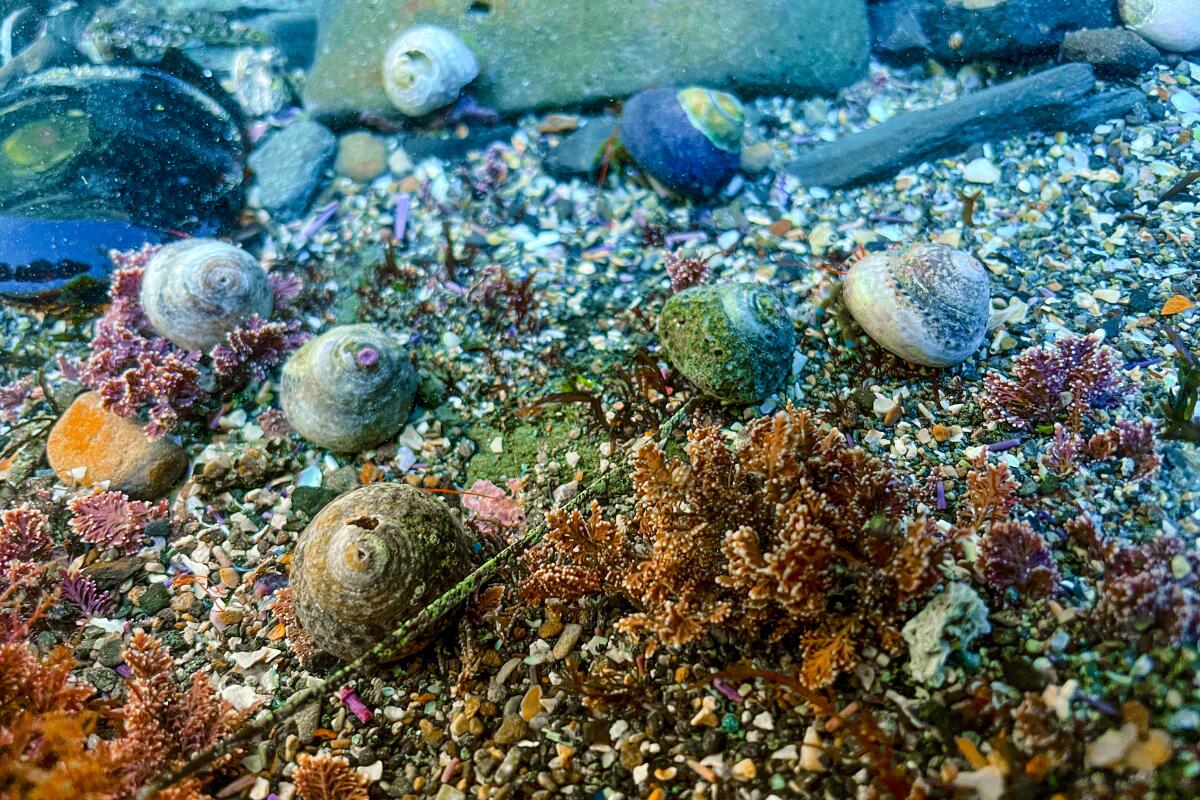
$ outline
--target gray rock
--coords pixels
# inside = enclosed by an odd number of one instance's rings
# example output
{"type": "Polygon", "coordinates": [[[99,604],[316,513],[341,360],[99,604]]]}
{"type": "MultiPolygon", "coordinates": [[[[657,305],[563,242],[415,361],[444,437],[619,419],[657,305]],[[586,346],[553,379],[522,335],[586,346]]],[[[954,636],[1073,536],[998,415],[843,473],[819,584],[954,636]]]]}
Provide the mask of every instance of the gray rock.
{"type": "Polygon", "coordinates": [[[973,640],[991,631],[986,604],[969,585],[959,582],[949,583],[945,591],[930,600],[926,606],[906,623],[901,632],[909,650],[909,669],[916,681],[933,687],[941,687],[946,681],[945,664],[954,651],[965,651],[973,640]]]}
{"type": "Polygon", "coordinates": [[[306,212],[336,151],[337,139],[325,126],[310,120],[298,120],[269,138],[248,159],[249,166],[255,173],[259,205],[285,221],[295,220],[306,212]]]}
{"type": "Polygon", "coordinates": [[[545,170],[557,178],[567,178],[579,176],[589,177],[597,171],[602,161],[606,144],[611,140],[618,120],[613,116],[607,114],[602,116],[585,120],[578,129],[563,138],[557,146],[549,152],[544,161],[545,170]]]}
{"type": "Polygon", "coordinates": [[[378,114],[395,114],[382,89],[380,64],[388,45],[399,32],[416,23],[441,24],[458,34],[480,60],[481,74],[466,90],[481,103],[505,114],[609,100],[655,85],[700,84],[745,94],[833,92],[866,74],[868,43],[865,0],[608,0],[514,0],[468,3],[458,0],[330,0],[323,10],[318,54],[306,87],[305,107],[321,116],[349,116],[365,110],[378,114]]]}
{"type": "Polygon", "coordinates": [[[879,125],[801,154],[786,169],[806,184],[833,187],[854,185],[891,177],[906,166],[962,151],[974,143],[1001,139],[1031,131],[1087,130],[1106,120],[1119,117],[1144,100],[1144,94],[1134,89],[1094,92],[1095,78],[1092,68],[1085,64],[1067,64],[967,95],[941,107],[904,114],[879,125]]]}
{"type": "Polygon", "coordinates": [[[1135,76],[1153,67],[1161,59],[1158,50],[1137,34],[1126,28],[1073,30],[1064,37],[1061,50],[1063,61],[1088,62],[1101,74],[1120,76],[1135,76]]]}
{"type": "Polygon", "coordinates": [[[142,612],[148,616],[154,615],[171,604],[171,595],[164,585],[160,583],[154,583],[143,594],[139,600],[138,605],[142,612]]]}
{"type": "Polygon", "coordinates": [[[1008,58],[1052,49],[1061,42],[1066,32],[1086,27],[1107,27],[1116,23],[1113,0],[1011,0],[987,4],[953,3],[942,0],[886,0],[870,5],[872,49],[879,54],[909,58],[930,56],[951,61],[965,61],[989,58],[1008,58]]]}
{"type": "Polygon", "coordinates": [[[92,666],[82,670],[81,675],[83,679],[97,690],[101,692],[111,692],[116,688],[120,680],[120,676],[112,669],[102,666],[92,666]]]}
{"type": "Polygon", "coordinates": [[[120,635],[102,637],[93,651],[96,659],[102,666],[114,668],[124,662],[123,654],[124,646],[120,635]]]}

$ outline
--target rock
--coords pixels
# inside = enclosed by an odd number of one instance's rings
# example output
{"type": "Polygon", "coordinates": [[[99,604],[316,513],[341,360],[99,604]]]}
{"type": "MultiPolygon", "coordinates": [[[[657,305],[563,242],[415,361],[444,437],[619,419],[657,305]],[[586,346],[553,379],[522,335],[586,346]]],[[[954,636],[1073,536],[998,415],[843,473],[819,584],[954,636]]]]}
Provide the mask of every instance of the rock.
{"type": "Polygon", "coordinates": [[[102,666],[93,666],[83,669],[80,673],[83,679],[97,690],[101,692],[110,692],[114,690],[120,681],[120,676],[112,669],[102,666]]]}
{"type": "Polygon", "coordinates": [[[769,289],[755,284],[742,283],[694,287],[672,295],[664,305],[658,323],[658,335],[673,366],[702,391],[725,402],[746,404],[759,402],[778,387],[790,370],[795,342],[794,328],[780,300],[769,289]]]}
{"type": "Polygon", "coordinates": [[[1090,63],[1101,75],[1122,76],[1135,76],[1153,67],[1160,59],[1159,51],[1134,32],[1124,28],[1105,28],[1101,29],[1086,29],[1070,32],[1064,37],[1061,52],[1064,61],[1090,63]]]}
{"type": "Polygon", "coordinates": [[[606,147],[612,139],[618,121],[613,115],[605,115],[584,120],[578,128],[560,141],[547,155],[544,160],[544,165],[547,172],[556,177],[564,179],[577,176],[590,177],[598,171],[602,163],[606,147]]]}
{"type": "Polygon", "coordinates": [[[361,182],[368,182],[383,173],[387,167],[387,144],[380,138],[366,131],[358,131],[342,136],[338,143],[338,148],[334,166],[335,171],[339,174],[361,182]]]}
{"type": "Polygon", "coordinates": [[[282,109],[290,97],[285,75],[285,63],[282,54],[275,48],[256,49],[247,47],[236,50],[231,68],[231,81],[234,86],[233,95],[246,116],[259,117],[275,113],[282,109]]]}
{"type": "Polygon", "coordinates": [[[740,168],[747,173],[756,174],[768,169],[774,157],[775,149],[773,145],[767,142],[757,142],[742,148],[740,168]]]}
{"type": "Polygon", "coordinates": [[[188,464],[188,458],[182,449],[168,439],[150,440],[141,424],[104,409],[98,393],[86,392],[75,399],[51,430],[46,447],[47,459],[60,481],[69,486],[97,486],[106,483],[109,489],[122,492],[134,498],[150,500],[165,496],[183,476],[188,464]]]}
{"type": "Polygon", "coordinates": [[[382,87],[381,63],[392,39],[415,22],[440,25],[458,34],[480,60],[481,74],[468,91],[482,104],[507,115],[547,107],[562,108],[629,95],[648,86],[698,84],[750,94],[831,92],[867,74],[868,41],[865,0],[665,0],[626,0],[617,6],[593,0],[520,0],[470,4],[455,0],[332,0],[324,5],[318,54],[304,92],[306,109],[324,117],[347,117],[362,111],[396,115],[382,87]]]}
{"type": "Polygon", "coordinates": [[[511,745],[523,738],[527,730],[527,724],[519,714],[506,714],[493,737],[497,745],[511,745]]]}
{"type": "Polygon", "coordinates": [[[1048,50],[1058,45],[1067,32],[1086,27],[1106,27],[1115,24],[1113,3],[1109,0],[1010,0],[986,3],[952,3],[945,0],[885,0],[870,5],[870,25],[873,51],[882,55],[909,58],[933,57],[951,61],[968,61],[1019,56],[1048,50]]]}
{"type": "Polygon", "coordinates": [[[141,611],[147,615],[152,616],[171,604],[171,595],[164,585],[160,583],[151,585],[143,594],[139,600],[138,605],[141,611]]]}
{"type": "Polygon", "coordinates": [[[110,589],[115,588],[142,569],[146,562],[139,558],[131,556],[112,561],[100,562],[95,562],[83,568],[83,574],[92,579],[100,589],[110,589]]]}
{"type": "Polygon", "coordinates": [[[801,154],[786,167],[805,184],[832,187],[843,187],[891,177],[903,168],[930,159],[959,152],[976,143],[1005,138],[1032,130],[1089,130],[1105,120],[1120,117],[1145,98],[1139,90],[1125,89],[1093,93],[1095,78],[1092,68],[1085,64],[1066,64],[974,93],[937,108],[907,113],[868,129],[801,154]]]}
{"type": "Polygon", "coordinates": [[[304,215],[323,179],[323,174],[333,158],[338,142],[329,130],[319,123],[307,119],[296,121],[268,138],[248,159],[249,166],[255,172],[258,204],[284,221],[292,221],[304,215]]]}
{"type": "Polygon", "coordinates": [[[94,650],[96,659],[102,666],[114,668],[123,663],[123,643],[120,635],[102,638],[94,650]]]}
{"type": "Polygon", "coordinates": [[[957,650],[964,650],[976,637],[990,632],[991,628],[987,618],[988,608],[969,584],[955,582],[949,584],[945,590],[927,603],[925,607],[907,622],[902,630],[902,635],[909,648],[909,670],[917,681],[936,688],[942,686],[946,679],[945,664],[951,654],[957,650]]]}
{"type": "Polygon", "coordinates": [[[419,162],[424,159],[433,157],[446,161],[455,161],[463,159],[468,152],[481,151],[496,142],[508,142],[517,131],[514,127],[505,125],[491,126],[475,126],[471,127],[466,135],[461,137],[453,134],[439,133],[420,133],[404,139],[403,146],[412,161],[419,162]]]}
{"type": "Polygon", "coordinates": [[[963,178],[970,183],[983,184],[992,184],[998,181],[1000,177],[1000,170],[989,160],[985,158],[975,158],[963,168],[963,178]]]}
{"type": "Polygon", "coordinates": [[[1121,0],[1119,6],[1122,20],[1125,24],[1152,44],[1167,51],[1183,53],[1200,49],[1200,5],[1194,0],[1121,0]]]}

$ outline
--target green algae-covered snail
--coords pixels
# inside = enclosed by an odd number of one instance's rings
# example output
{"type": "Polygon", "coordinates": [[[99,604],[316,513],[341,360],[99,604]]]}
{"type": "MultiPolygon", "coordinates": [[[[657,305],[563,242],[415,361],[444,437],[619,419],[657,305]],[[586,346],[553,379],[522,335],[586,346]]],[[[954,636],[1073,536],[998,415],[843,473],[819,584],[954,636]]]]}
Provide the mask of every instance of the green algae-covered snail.
{"type": "Polygon", "coordinates": [[[1122,20],[1127,26],[1152,44],[1164,50],[1175,52],[1189,52],[1200,48],[1200,2],[1196,0],[1121,0],[1120,9],[1122,20]]]}
{"type": "Polygon", "coordinates": [[[309,442],[339,452],[352,452],[368,448],[391,438],[403,427],[413,402],[418,381],[414,369],[397,341],[378,327],[367,323],[335,327],[306,343],[290,356],[283,368],[280,392],[283,411],[292,427],[309,442]]]}
{"type": "MultiPolygon", "coordinates": [[[[322,649],[349,661],[366,652],[401,622],[412,617],[464,577],[470,569],[467,543],[458,523],[442,502],[406,484],[374,483],[356,489],[332,501],[314,517],[299,538],[290,570],[296,613],[300,624],[322,649]]],[[[422,648],[429,640],[430,636],[390,655],[397,659],[422,648]]]]}
{"type": "Polygon", "coordinates": [[[758,403],[780,385],[790,370],[796,340],[793,326],[779,298],[767,288],[749,282],[694,287],[675,294],[666,302],[660,315],[657,328],[662,345],[675,368],[702,391],[726,403],[758,403]]]}
{"type": "Polygon", "coordinates": [[[683,89],[657,88],[643,91],[630,98],[623,108],[620,125],[620,138],[626,150],[644,171],[669,189],[686,198],[703,199],[712,196],[726,185],[739,168],[745,110],[734,95],[699,87],[688,87],[683,89]]]}
{"type": "Polygon", "coordinates": [[[462,89],[479,74],[479,65],[474,55],[456,34],[442,27],[434,25],[419,25],[404,30],[392,43],[385,55],[382,65],[382,78],[384,90],[393,106],[407,116],[423,116],[448,105],[457,99],[462,89]]]}
{"type": "Polygon", "coordinates": [[[963,361],[978,348],[985,335],[990,311],[990,280],[986,269],[970,254],[942,244],[919,244],[898,250],[870,254],[853,265],[844,279],[843,290],[846,305],[856,321],[875,342],[892,353],[912,363],[935,367],[951,367],[963,361]]]}
{"type": "Polygon", "coordinates": [[[263,319],[269,317],[273,308],[273,291],[266,274],[256,259],[237,246],[213,239],[196,238],[174,242],[163,247],[146,263],[140,294],[141,304],[154,330],[181,348],[204,351],[225,341],[225,335],[255,315],[263,319]]]}

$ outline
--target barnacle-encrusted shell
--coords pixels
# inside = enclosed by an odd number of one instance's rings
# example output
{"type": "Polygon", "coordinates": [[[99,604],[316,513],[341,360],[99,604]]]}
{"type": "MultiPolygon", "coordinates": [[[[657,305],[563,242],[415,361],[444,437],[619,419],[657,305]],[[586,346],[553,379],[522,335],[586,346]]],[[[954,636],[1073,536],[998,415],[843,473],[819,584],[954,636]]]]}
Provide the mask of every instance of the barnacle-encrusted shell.
{"type": "Polygon", "coordinates": [[[660,340],[673,366],[703,392],[723,401],[734,403],[758,403],[781,384],[791,367],[795,341],[793,325],[778,297],[766,287],[748,283],[731,283],[685,289],[668,299],[660,315],[657,328],[660,340]]]}
{"type": "Polygon", "coordinates": [[[474,55],[458,36],[443,27],[432,25],[419,25],[407,29],[394,40],[385,55],[382,66],[383,87],[390,101],[399,111],[409,116],[422,116],[452,103],[459,95],[462,89],[479,74],[479,65],[474,55]]]}
{"type": "MultiPolygon", "coordinates": [[[[315,516],[300,536],[293,558],[290,577],[298,621],[322,649],[349,661],[363,654],[405,620],[412,617],[464,577],[469,570],[468,548],[459,524],[440,501],[406,484],[377,483],[362,486],[334,500],[315,516]]],[[[397,659],[418,650],[429,641],[429,636],[390,656],[397,659]]]]}
{"type": "Polygon", "coordinates": [[[273,291],[266,274],[256,259],[237,246],[213,239],[197,238],[179,241],[165,246],[152,257],[145,267],[140,296],[141,303],[154,330],[181,348],[204,351],[224,341],[226,334],[256,314],[264,319],[270,316],[273,306],[273,291]]]}
{"type": "Polygon", "coordinates": [[[672,88],[658,88],[646,90],[631,97],[623,108],[620,126],[621,141],[627,151],[647,174],[681,196],[693,199],[705,199],[725,186],[738,169],[744,120],[742,104],[732,95],[699,87],[688,87],[677,91],[672,88]]]}
{"type": "Polygon", "coordinates": [[[1176,52],[1189,52],[1200,48],[1200,2],[1196,0],[1121,0],[1120,7],[1122,19],[1126,25],[1151,43],[1165,50],[1176,52]]]}
{"type": "Polygon", "coordinates": [[[968,253],[940,244],[919,244],[901,250],[871,254],[856,263],[846,276],[843,289],[846,304],[856,321],[879,345],[910,362],[933,367],[948,367],[960,363],[979,347],[985,334],[990,310],[990,280],[984,267],[968,253]]]}
{"type": "Polygon", "coordinates": [[[368,324],[337,326],[309,341],[291,355],[282,370],[281,403],[289,423],[305,439],[319,446],[341,452],[359,451],[393,437],[403,426],[411,408],[417,384],[417,376],[408,358],[394,339],[376,326],[368,324]]]}

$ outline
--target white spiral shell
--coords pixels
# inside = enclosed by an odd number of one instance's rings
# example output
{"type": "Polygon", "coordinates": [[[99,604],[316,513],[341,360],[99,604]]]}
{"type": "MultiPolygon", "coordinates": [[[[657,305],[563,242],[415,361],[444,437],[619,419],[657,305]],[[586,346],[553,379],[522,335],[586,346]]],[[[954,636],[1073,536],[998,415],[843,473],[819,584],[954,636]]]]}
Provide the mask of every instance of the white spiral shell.
{"type": "Polygon", "coordinates": [[[422,116],[452,103],[459,95],[462,89],[480,73],[476,57],[457,35],[443,27],[432,25],[419,25],[407,29],[396,38],[387,51],[382,64],[382,80],[384,90],[392,104],[406,116],[422,116]]]}
{"type": "Polygon", "coordinates": [[[846,305],[857,322],[877,344],[909,362],[932,367],[950,367],[962,362],[978,348],[985,335],[990,311],[990,279],[984,266],[968,253],[940,244],[918,244],[900,250],[870,254],[853,265],[844,280],[843,293],[846,305]]]}
{"type": "Polygon", "coordinates": [[[1200,0],[1120,0],[1121,17],[1126,25],[1152,44],[1164,50],[1176,52],[1189,52],[1200,48],[1200,0]]]}
{"type": "Polygon", "coordinates": [[[266,273],[255,258],[237,246],[213,239],[195,238],[172,243],[161,248],[145,266],[140,295],[141,304],[154,330],[184,350],[206,351],[225,340],[225,335],[255,315],[266,320],[273,310],[273,291],[266,273]]]}

